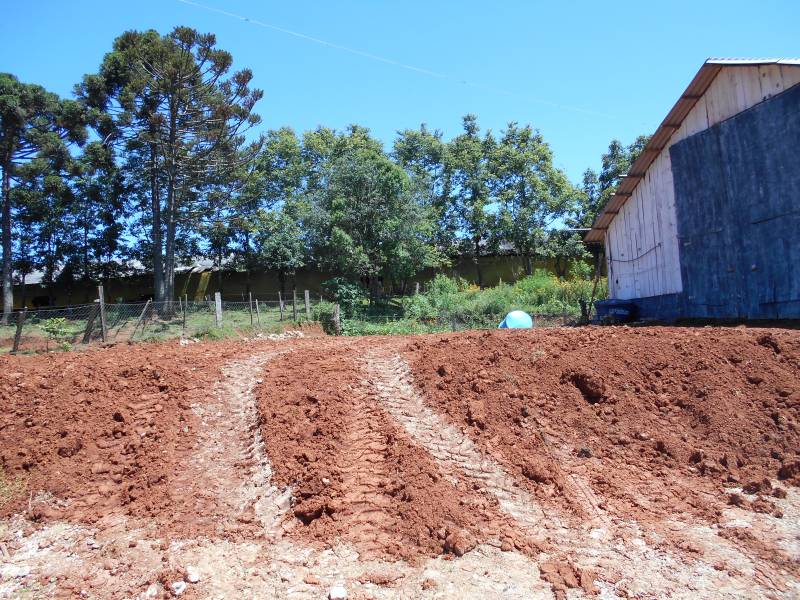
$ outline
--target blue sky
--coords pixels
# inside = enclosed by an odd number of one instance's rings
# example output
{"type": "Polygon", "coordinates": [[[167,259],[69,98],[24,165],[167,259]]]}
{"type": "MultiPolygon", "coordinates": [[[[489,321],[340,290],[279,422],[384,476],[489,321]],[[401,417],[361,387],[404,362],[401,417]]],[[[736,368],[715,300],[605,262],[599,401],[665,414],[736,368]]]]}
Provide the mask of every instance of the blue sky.
{"type": "Polygon", "coordinates": [[[556,161],[576,183],[585,167],[599,168],[600,157],[613,137],[628,143],[639,133],[652,133],[707,56],[737,57],[800,56],[800,2],[576,2],[363,0],[321,1],[196,0],[199,4],[247,17],[245,21],[176,0],[139,0],[128,2],[109,0],[30,0],[9,2],[0,21],[0,69],[66,96],[84,73],[95,71],[115,36],[125,30],[154,28],[166,34],[176,24],[216,33],[219,46],[233,53],[236,68],[249,67],[266,95],[258,107],[265,129],[287,125],[301,131],[324,125],[341,128],[350,123],[362,123],[389,146],[397,130],[417,127],[423,122],[451,137],[459,132],[462,114],[477,113],[481,126],[499,132],[510,119],[538,127],[554,150],[556,161]],[[392,64],[259,25],[256,21],[390,60],[392,64]]]}

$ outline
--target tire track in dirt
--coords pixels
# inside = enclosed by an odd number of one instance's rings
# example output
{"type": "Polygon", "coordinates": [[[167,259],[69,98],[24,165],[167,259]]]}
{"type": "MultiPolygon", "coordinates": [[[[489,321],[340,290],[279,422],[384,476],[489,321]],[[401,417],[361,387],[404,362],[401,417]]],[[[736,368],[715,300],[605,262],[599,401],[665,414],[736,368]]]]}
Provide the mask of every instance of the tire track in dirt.
{"type": "Polygon", "coordinates": [[[281,533],[280,522],[289,505],[291,491],[288,487],[282,491],[271,484],[272,470],[264,449],[255,404],[254,390],[259,381],[265,363],[282,352],[267,352],[229,362],[222,369],[222,378],[209,399],[202,404],[193,404],[191,408],[199,418],[201,425],[196,433],[197,441],[196,450],[183,473],[177,477],[172,488],[185,502],[192,498],[195,512],[185,514],[187,518],[215,522],[217,533],[235,530],[256,524],[268,535],[277,536],[281,533]]]}
{"type": "MultiPolygon", "coordinates": [[[[438,464],[454,478],[465,475],[497,498],[501,509],[511,516],[527,534],[542,534],[557,546],[559,554],[552,571],[570,571],[570,563],[597,573],[598,567],[613,584],[606,583],[602,577],[594,582],[610,597],[616,597],[616,587],[621,584],[624,592],[632,591],[652,593],[656,595],[671,594],[677,589],[693,589],[693,582],[702,575],[707,579],[699,596],[706,597],[712,591],[722,597],[736,597],[743,592],[776,590],[787,591],[771,568],[744,555],[732,545],[717,540],[716,547],[709,547],[703,560],[690,559],[667,550],[660,542],[655,548],[646,541],[651,535],[633,522],[611,521],[597,506],[599,500],[586,483],[571,475],[571,485],[586,513],[594,516],[595,529],[568,528],[562,519],[538,503],[529,493],[516,483],[500,464],[485,455],[468,437],[426,405],[414,386],[410,370],[401,355],[373,350],[363,358],[364,368],[387,411],[404,427],[411,437],[433,456],[438,464]],[[711,566],[722,560],[739,565],[735,572],[715,572],[711,566]]],[[[553,440],[542,436],[548,453],[557,462],[561,454],[553,440]]]]}
{"type": "Polygon", "coordinates": [[[382,426],[384,418],[379,409],[369,399],[362,388],[354,390],[353,401],[348,417],[343,449],[337,460],[344,492],[341,497],[342,515],[350,525],[347,537],[357,542],[359,548],[370,555],[377,554],[401,541],[395,535],[397,520],[392,511],[392,502],[386,491],[386,484],[390,475],[386,460],[387,448],[385,431],[382,426]]]}
{"type": "Polygon", "coordinates": [[[397,355],[388,356],[372,353],[365,358],[365,366],[380,399],[387,410],[405,429],[413,439],[432,455],[447,474],[454,479],[464,475],[472,479],[497,498],[500,508],[515,519],[528,533],[538,537],[549,531],[566,531],[559,519],[553,515],[548,515],[532,496],[514,482],[501,466],[481,453],[475,444],[453,426],[445,422],[432,410],[426,406],[410,382],[410,373],[403,359],[397,355]]]}

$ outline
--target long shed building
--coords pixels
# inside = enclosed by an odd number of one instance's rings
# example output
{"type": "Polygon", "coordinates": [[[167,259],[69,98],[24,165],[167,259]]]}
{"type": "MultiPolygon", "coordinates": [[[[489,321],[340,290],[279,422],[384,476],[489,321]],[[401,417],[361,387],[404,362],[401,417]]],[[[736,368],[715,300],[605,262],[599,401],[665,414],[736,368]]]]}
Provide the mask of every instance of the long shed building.
{"type": "Polygon", "coordinates": [[[620,183],[615,194],[598,217],[584,241],[605,244],[610,298],[629,300],[636,304],[641,317],[668,320],[683,318],[758,319],[800,318],[800,59],[710,59],[705,62],[620,183]]]}

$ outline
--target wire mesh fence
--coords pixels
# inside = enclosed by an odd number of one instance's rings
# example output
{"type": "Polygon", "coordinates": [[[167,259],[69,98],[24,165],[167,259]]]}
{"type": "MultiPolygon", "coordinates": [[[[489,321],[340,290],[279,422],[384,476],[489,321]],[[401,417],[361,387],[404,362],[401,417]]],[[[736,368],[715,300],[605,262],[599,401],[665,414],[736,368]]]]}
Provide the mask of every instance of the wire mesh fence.
{"type": "Polygon", "coordinates": [[[232,301],[220,300],[219,306],[214,298],[197,301],[178,300],[165,302],[105,303],[96,302],[76,306],[28,309],[13,312],[7,323],[0,325],[0,353],[29,353],[75,349],[98,343],[206,337],[217,338],[235,333],[278,332],[290,324],[310,320],[314,314],[317,302],[310,298],[307,306],[302,298],[297,302],[255,298],[245,301],[232,301]]]}
{"type": "MultiPolygon", "coordinates": [[[[318,321],[327,333],[347,335],[379,335],[429,333],[496,328],[506,314],[457,314],[446,312],[422,317],[407,314],[401,304],[388,302],[356,308],[341,314],[336,305],[319,297],[301,294],[278,299],[226,300],[214,298],[190,301],[184,298],[169,302],[95,303],[64,307],[29,309],[13,312],[7,324],[0,324],[0,353],[30,353],[76,349],[104,342],[152,341],[176,338],[221,338],[236,334],[278,333],[288,326],[305,321],[318,321]]],[[[573,324],[577,318],[568,314],[534,314],[534,327],[560,326],[573,324]]]]}

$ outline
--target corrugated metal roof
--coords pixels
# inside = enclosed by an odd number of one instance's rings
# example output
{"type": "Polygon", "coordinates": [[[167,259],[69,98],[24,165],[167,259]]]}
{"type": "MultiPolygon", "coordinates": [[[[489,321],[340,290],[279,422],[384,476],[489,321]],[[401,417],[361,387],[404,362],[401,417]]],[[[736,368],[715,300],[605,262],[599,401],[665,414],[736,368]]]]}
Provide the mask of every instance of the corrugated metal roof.
{"type": "Polygon", "coordinates": [[[663,149],[667,146],[672,135],[680,126],[690,111],[707,90],[718,73],[726,66],[752,66],[770,64],[800,65],[800,59],[790,58],[709,58],[702,66],[681,96],[659,126],[637,159],[631,166],[627,175],[620,180],[617,190],[597,217],[591,229],[583,239],[588,243],[601,243],[610,224],[618,213],[648,169],[663,149]]]}

